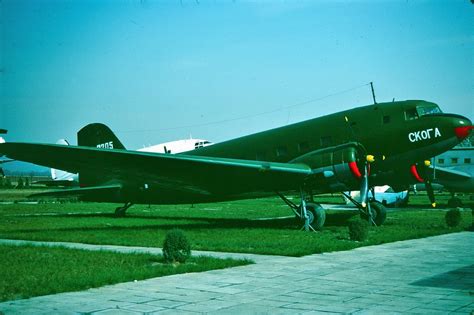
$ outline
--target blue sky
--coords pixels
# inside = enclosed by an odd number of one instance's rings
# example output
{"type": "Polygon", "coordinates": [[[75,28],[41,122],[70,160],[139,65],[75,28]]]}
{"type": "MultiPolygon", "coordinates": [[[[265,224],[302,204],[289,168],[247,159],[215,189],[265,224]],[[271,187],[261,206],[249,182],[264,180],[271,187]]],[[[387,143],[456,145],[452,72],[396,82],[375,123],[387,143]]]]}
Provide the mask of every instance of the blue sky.
{"type": "Polygon", "coordinates": [[[76,144],[76,131],[90,122],[101,122],[110,126],[129,149],[191,136],[209,139],[216,142],[370,103],[372,99],[368,82],[374,81],[377,101],[424,99],[438,103],[445,112],[454,112],[474,118],[474,6],[468,1],[237,1],[152,1],[142,0],[114,1],[44,1],[2,0],[1,5],[1,71],[0,126],[9,130],[7,141],[55,143],[58,138],[65,138],[76,144]]]}

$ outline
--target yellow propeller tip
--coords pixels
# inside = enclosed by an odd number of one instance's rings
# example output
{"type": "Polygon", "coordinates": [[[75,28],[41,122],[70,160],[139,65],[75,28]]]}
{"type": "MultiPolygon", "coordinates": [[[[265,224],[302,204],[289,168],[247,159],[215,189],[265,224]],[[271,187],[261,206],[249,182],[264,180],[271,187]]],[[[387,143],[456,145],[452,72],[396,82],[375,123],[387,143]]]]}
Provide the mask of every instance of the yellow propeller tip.
{"type": "Polygon", "coordinates": [[[430,166],[431,165],[431,161],[429,160],[425,160],[424,162],[425,166],[430,166]]]}

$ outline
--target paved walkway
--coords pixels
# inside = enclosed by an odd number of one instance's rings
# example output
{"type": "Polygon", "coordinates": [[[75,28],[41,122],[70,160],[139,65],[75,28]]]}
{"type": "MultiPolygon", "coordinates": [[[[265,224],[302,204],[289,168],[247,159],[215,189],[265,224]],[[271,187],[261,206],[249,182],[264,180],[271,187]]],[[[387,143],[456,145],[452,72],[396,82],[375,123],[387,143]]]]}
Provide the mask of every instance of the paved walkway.
{"type": "MultiPolygon", "coordinates": [[[[257,263],[253,265],[199,273],[177,275],[109,286],[80,292],[66,293],[1,303],[0,312],[7,314],[75,314],[79,313],[98,314],[190,314],[200,313],[249,314],[314,314],[343,313],[366,314],[394,313],[429,314],[472,314],[474,306],[474,232],[464,232],[433,237],[360,248],[350,251],[313,255],[300,258],[214,253],[213,256],[253,258],[257,263]]],[[[89,249],[106,249],[125,251],[151,251],[147,248],[134,248],[63,243],[89,249]]]]}

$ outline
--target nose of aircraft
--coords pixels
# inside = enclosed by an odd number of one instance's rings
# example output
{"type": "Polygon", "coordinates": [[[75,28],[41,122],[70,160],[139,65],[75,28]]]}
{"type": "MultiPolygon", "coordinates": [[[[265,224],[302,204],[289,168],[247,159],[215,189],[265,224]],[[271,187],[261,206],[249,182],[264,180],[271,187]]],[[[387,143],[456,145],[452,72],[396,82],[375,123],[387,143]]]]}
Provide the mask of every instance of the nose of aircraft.
{"type": "Polygon", "coordinates": [[[457,137],[461,140],[462,140],[468,137],[472,129],[474,129],[474,126],[473,126],[471,121],[467,118],[462,116],[459,116],[459,117],[455,123],[455,133],[457,137]]]}

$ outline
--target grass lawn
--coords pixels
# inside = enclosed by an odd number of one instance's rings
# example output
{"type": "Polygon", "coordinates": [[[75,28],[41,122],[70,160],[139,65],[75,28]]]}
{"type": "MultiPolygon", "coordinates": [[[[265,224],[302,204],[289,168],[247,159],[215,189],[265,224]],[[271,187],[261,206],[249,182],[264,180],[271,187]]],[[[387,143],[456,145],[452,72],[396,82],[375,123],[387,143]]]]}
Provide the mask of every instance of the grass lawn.
{"type": "MultiPolygon", "coordinates": [[[[346,221],[359,214],[355,211],[328,211],[326,224],[323,232],[309,233],[298,231],[302,224],[291,218],[277,218],[291,215],[291,211],[279,198],[275,198],[195,205],[153,206],[136,205],[129,209],[127,218],[116,218],[112,215],[117,204],[81,203],[55,203],[31,205],[25,204],[0,205],[0,238],[51,241],[64,241],[97,244],[107,244],[161,247],[166,233],[170,229],[176,227],[183,229],[188,237],[194,250],[205,250],[299,256],[315,253],[351,249],[357,247],[456,232],[464,230],[472,224],[471,211],[462,211],[463,219],[461,225],[455,228],[448,228],[444,221],[445,210],[422,210],[429,203],[426,195],[411,196],[410,206],[406,209],[390,212],[385,224],[380,227],[371,227],[367,241],[358,243],[349,240],[346,221]],[[254,220],[266,217],[268,220],[254,220]]],[[[342,202],[341,197],[325,195],[318,198],[318,202],[342,202]]],[[[447,194],[438,197],[439,204],[450,198],[447,194]]],[[[465,195],[463,202],[472,206],[473,202],[465,195]]]]}
{"type": "Polygon", "coordinates": [[[196,272],[214,269],[219,269],[248,264],[248,260],[218,259],[207,257],[192,257],[184,264],[164,264],[162,256],[147,254],[126,254],[102,251],[90,251],[52,247],[20,246],[8,246],[0,245],[0,301],[17,299],[62,292],[82,290],[105,285],[181,273],[196,272]]]}
{"type": "MultiPolygon", "coordinates": [[[[97,244],[107,244],[161,247],[167,231],[175,227],[184,230],[194,250],[205,250],[299,256],[316,253],[351,249],[357,247],[456,232],[467,229],[472,223],[471,210],[463,211],[461,225],[455,228],[447,228],[444,218],[447,208],[436,210],[424,210],[428,202],[427,196],[422,194],[410,198],[410,205],[406,208],[389,212],[384,226],[370,228],[368,241],[354,242],[348,239],[347,221],[358,215],[358,211],[328,211],[324,231],[308,233],[300,231],[301,223],[289,217],[292,211],[278,198],[271,198],[220,203],[194,205],[152,206],[136,205],[129,209],[127,217],[117,218],[112,214],[117,204],[82,203],[0,204],[0,238],[51,241],[64,241],[97,244]]],[[[109,252],[93,252],[61,248],[0,245],[0,301],[8,300],[67,291],[73,291],[115,283],[186,272],[191,272],[230,267],[249,263],[248,261],[220,260],[211,258],[193,257],[185,264],[174,266],[162,264],[162,257],[144,254],[124,254],[109,252]]],[[[315,201],[323,203],[343,203],[340,196],[323,195],[315,201]]],[[[3,194],[0,190],[0,200],[22,198],[26,194],[18,192],[3,194]]],[[[473,207],[474,203],[466,196],[462,196],[465,207],[473,207]]],[[[442,195],[437,198],[440,204],[446,203],[450,195],[442,195]]]]}

